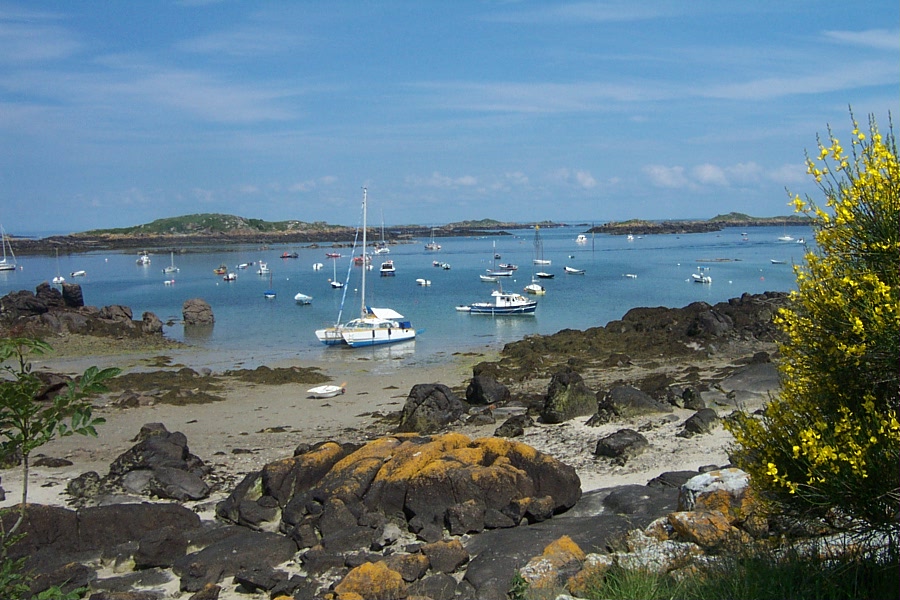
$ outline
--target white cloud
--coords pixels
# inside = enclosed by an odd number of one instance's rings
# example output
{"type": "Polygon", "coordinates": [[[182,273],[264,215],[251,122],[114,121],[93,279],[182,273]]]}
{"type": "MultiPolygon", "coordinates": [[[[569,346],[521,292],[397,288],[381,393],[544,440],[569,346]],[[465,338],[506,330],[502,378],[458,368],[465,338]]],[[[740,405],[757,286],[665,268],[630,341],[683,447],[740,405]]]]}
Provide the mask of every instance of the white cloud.
{"type": "Polygon", "coordinates": [[[684,168],[680,166],[668,167],[660,165],[649,165],[643,168],[644,173],[649,176],[651,183],[660,187],[673,188],[683,188],[688,187],[692,184],[686,176],[684,168]]]}
{"type": "Polygon", "coordinates": [[[580,170],[575,172],[575,178],[578,184],[582,187],[586,189],[590,189],[595,187],[597,183],[593,176],[589,172],[580,170]]]}
{"type": "Polygon", "coordinates": [[[695,167],[691,170],[692,175],[700,184],[726,186],[729,182],[724,170],[716,165],[708,164],[703,164],[695,167]]]}
{"type": "Polygon", "coordinates": [[[474,176],[466,175],[454,178],[442,174],[438,172],[433,172],[430,176],[426,177],[411,176],[406,178],[407,183],[414,186],[419,187],[447,188],[470,187],[475,186],[479,183],[474,176]]]}

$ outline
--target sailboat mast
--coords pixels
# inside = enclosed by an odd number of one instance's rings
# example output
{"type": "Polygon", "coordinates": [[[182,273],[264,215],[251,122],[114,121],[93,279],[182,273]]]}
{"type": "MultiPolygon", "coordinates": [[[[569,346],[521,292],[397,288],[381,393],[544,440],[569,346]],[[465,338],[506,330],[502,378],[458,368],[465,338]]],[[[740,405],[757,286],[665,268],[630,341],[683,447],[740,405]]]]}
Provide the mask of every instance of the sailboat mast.
{"type": "Polygon", "coordinates": [[[367,315],[365,298],[366,286],[366,256],[367,238],[366,234],[367,222],[366,218],[367,208],[367,188],[364,187],[363,206],[362,242],[362,267],[361,290],[361,317],[363,318],[367,315]]]}

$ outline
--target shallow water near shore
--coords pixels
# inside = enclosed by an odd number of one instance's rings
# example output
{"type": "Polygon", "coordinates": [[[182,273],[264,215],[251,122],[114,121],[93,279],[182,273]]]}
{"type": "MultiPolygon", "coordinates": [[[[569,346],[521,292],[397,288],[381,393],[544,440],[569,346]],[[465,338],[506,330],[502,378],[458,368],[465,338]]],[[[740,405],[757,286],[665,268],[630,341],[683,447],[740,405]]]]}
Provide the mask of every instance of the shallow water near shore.
{"type": "Polygon", "coordinates": [[[135,253],[101,252],[53,257],[19,257],[19,271],[0,273],[0,295],[23,289],[30,290],[59,274],[82,287],[86,305],[128,305],[138,320],[145,311],[154,312],[165,324],[165,336],[220,355],[229,368],[237,361],[249,367],[299,359],[324,364],[358,364],[371,372],[392,371],[402,366],[447,364],[458,353],[494,350],[528,335],[602,326],[639,306],[681,307],[699,300],[712,304],[748,293],[791,290],[797,286],[791,263],[802,262],[805,246],[795,240],[813,241],[809,227],[757,227],[699,234],[638,236],[588,235],[585,244],[574,241],[587,227],[542,228],[543,255],[552,265],[538,267],[555,275],[541,281],[547,291],[533,316],[495,317],[458,312],[455,306],[489,299],[497,284],[481,282],[478,276],[499,262],[519,265],[513,276],[499,279],[504,290],[521,291],[531,281],[534,255],[534,230],[510,230],[513,235],[472,238],[436,238],[440,251],[426,251],[425,240],[390,246],[390,253],[373,257],[375,267],[366,274],[366,304],[389,307],[405,315],[420,332],[415,341],[368,348],[325,347],[316,340],[314,330],[334,323],[340,311],[345,322],[361,311],[361,267],[350,266],[350,248],[310,247],[301,245],[241,246],[173,256],[178,272],[166,275],[161,271],[173,260],[166,249],[149,249],[152,261],[149,266],[137,266],[135,253]],[[181,323],[181,305],[190,298],[202,298],[211,305],[217,322],[211,328],[186,330],[181,323]],[[395,261],[396,276],[380,278],[378,266],[385,258],[395,261]],[[239,276],[229,283],[212,272],[221,263],[239,276]],[[712,277],[712,284],[694,284],[691,275],[700,271],[712,277]],[[298,291],[314,297],[310,305],[298,305],[293,298],[298,291]],[[329,282],[336,271],[338,281],[350,281],[344,289],[332,289],[329,282]],[[257,274],[259,261],[267,262],[272,276],[257,274]],[[564,265],[584,270],[583,276],[564,273],[564,265]],[[324,255],[332,250],[344,255],[334,263],[324,255]],[[263,297],[269,288],[277,292],[274,300],[263,297]],[[434,261],[450,264],[449,270],[433,266],[434,261]],[[279,258],[284,253],[298,253],[298,258],[279,258]],[[85,270],[84,277],[71,277],[71,272],[85,270]],[[429,286],[418,285],[417,279],[431,280],[429,286]],[[796,241],[779,241],[787,233],[796,241]]]}

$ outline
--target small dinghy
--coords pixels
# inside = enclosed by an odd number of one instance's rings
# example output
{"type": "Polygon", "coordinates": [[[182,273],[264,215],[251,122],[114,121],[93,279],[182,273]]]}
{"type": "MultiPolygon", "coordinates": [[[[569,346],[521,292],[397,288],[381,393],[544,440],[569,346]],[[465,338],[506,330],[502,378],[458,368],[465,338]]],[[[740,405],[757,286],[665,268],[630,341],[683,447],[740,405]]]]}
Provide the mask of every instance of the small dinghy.
{"type": "Polygon", "coordinates": [[[316,399],[334,397],[345,393],[345,383],[338,385],[324,385],[311,388],[307,391],[311,398],[318,398],[316,399]]]}

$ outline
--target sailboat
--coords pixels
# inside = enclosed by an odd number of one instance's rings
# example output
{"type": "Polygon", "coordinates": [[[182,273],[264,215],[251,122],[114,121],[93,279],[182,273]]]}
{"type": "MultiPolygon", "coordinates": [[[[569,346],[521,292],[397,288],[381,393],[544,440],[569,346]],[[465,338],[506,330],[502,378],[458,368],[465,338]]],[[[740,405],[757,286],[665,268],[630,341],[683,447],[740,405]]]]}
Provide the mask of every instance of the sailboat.
{"type": "Polygon", "coordinates": [[[56,259],[57,275],[52,279],[52,283],[55,284],[60,285],[66,281],[64,277],[60,273],[59,264],[58,249],[59,248],[55,249],[56,259]]]}
{"type": "Polygon", "coordinates": [[[493,251],[492,267],[486,270],[487,274],[480,277],[482,281],[496,282],[498,277],[508,277],[513,275],[513,269],[503,268],[497,270],[494,265],[496,260],[500,255],[496,253],[496,242],[493,242],[493,251]]]}
{"type": "MultiPolygon", "coordinates": [[[[533,260],[533,264],[542,266],[551,264],[551,260],[547,259],[544,259],[543,250],[543,245],[540,233],[540,226],[535,224],[535,237],[534,241],[535,257],[533,260]]],[[[547,272],[539,271],[534,274],[535,277],[548,279],[549,278],[553,278],[553,274],[547,272]]]]}
{"type": "Polygon", "coordinates": [[[532,273],[531,282],[523,288],[526,293],[537,295],[543,295],[546,293],[546,289],[539,282],[534,265],[536,265],[538,257],[540,256],[539,251],[539,238],[536,237],[534,250],[535,254],[532,266],[532,273]]]}
{"type": "Polygon", "coordinates": [[[9,239],[1,225],[0,228],[0,237],[2,237],[3,258],[0,261],[0,271],[15,271],[17,267],[16,259],[9,239]],[[7,250],[9,253],[9,259],[7,255],[7,250]]]}
{"type": "Polygon", "coordinates": [[[332,257],[333,267],[333,277],[330,282],[331,287],[336,289],[343,288],[344,284],[337,279],[336,274],[336,263],[337,257],[332,257]]]}
{"type": "MultiPolygon", "coordinates": [[[[354,347],[379,345],[415,339],[416,331],[404,316],[389,308],[378,308],[368,307],[365,300],[366,290],[366,270],[364,267],[361,271],[361,316],[344,324],[338,323],[331,327],[316,330],[316,337],[323,343],[327,345],[345,344],[354,347]]],[[[363,202],[362,247],[366,248],[366,213],[367,191],[364,187],[363,202]]]]}
{"type": "Polygon", "coordinates": [[[437,251],[441,249],[441,246],[435,242],[434,237],[434,228],[432,228],[431,233],[431,241],[425,245],[425,249],[431,251],[437,251]]]}
{"type": "Polygon", "coordinates": [[[169,274],[170,273],[178,272],[179,268],[175,266],[174,261],[174,250],[170,254],[171,264],[163,269],[163,273],[169,274]]]}
{"type": "Polygon", "coordinates": [[[382,212],[381,235],[381,241],[376,244],[375,251],[374,249],[375,254],[385,254],[390,253],[390,249],[387,245],[385,240],[384,229],[384,223],[383,212],[382,212]]]}

